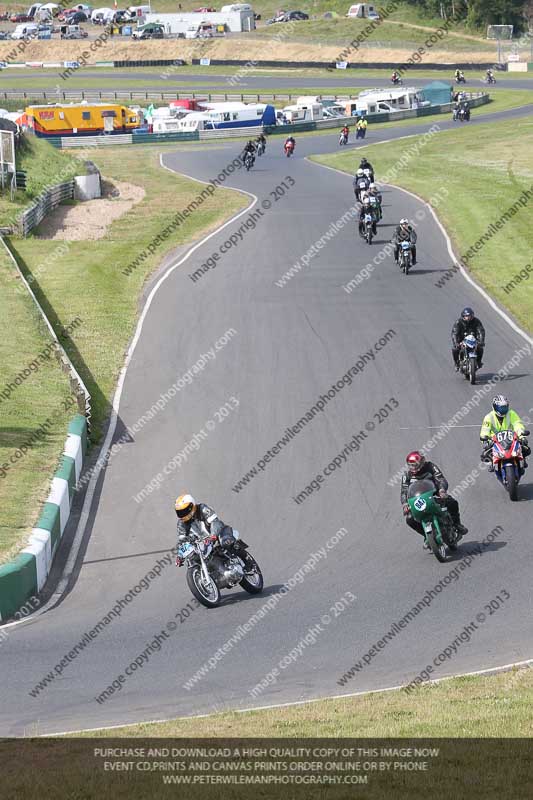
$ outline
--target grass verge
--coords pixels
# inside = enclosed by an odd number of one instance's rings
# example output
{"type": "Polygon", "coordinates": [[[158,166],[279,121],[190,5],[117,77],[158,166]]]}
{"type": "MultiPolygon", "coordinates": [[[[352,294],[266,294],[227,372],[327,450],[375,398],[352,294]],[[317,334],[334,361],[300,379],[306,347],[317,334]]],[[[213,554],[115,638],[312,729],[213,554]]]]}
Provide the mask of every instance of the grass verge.
{"type": "MultiPolygon", "coordinates": [[[[0,342],[0,563],[7,561],[18,552],[25,541],[28,530],[33,524],[44,500],[66,438],[68,423],[77,409],[64,409],[69,396],[68,378],[61,371],[57,361],[47,347],[52,340],[33,302],[23,287],[17,272],[3,245],[0,244],[0,311],[4,332],[0,342]],[[45,432],[23,455],[19,449],[48,420],[45,432]]],[[[70,316],[64,325],[73,321],[70,316]]]]}
{"type": "MultiPolygon", "coordinates": [[[[407,164],[394,179],[393,183],[416,193],[427,200],[446,189],[448,194],[439,202],[438,215],[453,240],[455,252],[461,257],[488,231],[489,225],[495,222],[517,202],[523,191],[533,187],[533,119],[525,118],[438,133],[425,144],[416,158],[409,157],[408,152],[416,139],[367,146],[367,155],[376,168],[378,179],[392,169],[406,155],[407,164]]],[[[533,198],[525,206],[511,215],[501,229],[492,234],[468,261],[468,269],[479,283],[499,302],[506,307],[528,331],[533,332],[533,282],[528,271],[509,290],[509,282],[530,264],[533,245],[533,228],[530,223],[533,198]]],[[[351,173],[353,169],[353,154],[345,153],[315,157],[316,161],[351,173]]],[[[446,280],[454,280],[454,272],[446,280]]]]}

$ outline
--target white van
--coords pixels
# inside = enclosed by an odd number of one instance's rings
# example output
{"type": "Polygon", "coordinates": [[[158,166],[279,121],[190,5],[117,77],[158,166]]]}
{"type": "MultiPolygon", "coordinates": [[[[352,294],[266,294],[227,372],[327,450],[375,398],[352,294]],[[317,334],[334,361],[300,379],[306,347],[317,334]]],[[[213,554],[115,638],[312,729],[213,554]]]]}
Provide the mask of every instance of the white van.
{"type": "Polygon", "coordinates": [[[13,39],[24,39],[37,38],[38,34],[38,25],[33,23],[24,23],[16,26],[14,31],[12,32],[11,37],[13,39]]]}
{"type": "Polygon", "coordinates": [[[127,11],[130,18],[132,19],[146,16],[146,14],[151,13],[151,9],[149,5],[139,5],[137,6],[132,6],[128,7],[127,11]]]}
{"type": "Polygon", "coordinates": [[[252,5],[244,3],[238,4],[224,5],[220,10],[220,13],[229,13],[245,11],[252,11],[252,5]]]}

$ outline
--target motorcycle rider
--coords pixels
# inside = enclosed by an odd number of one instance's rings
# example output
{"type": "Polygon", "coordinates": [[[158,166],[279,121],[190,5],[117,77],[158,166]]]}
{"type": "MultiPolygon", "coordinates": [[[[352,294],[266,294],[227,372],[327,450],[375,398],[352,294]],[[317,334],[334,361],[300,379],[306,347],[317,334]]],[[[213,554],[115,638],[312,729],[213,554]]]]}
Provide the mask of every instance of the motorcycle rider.
{"type": "Polygon", "coordinates": [[[241,157],[244,164],[246,160],[247,154],[251,154],[252,158],[252,164],[255,160],[255,156],[256,150],[254,143],[250,139],[245,146],[241,157]]]}
{"type": "Polygon", "coordinates": [[[457,83],[464,82],[465,82],[464,72],[462,70],[456,69],[455,72],[455,78],[457,83]]]}
{"type": "Polygon", "coordinates": [[[286,151],[288,147],[291,147],[293,151],[295,147],[295,140],[294,138],[291,134],[286,140],[284,144],[284,150],[286,151]]]}
{"type": "Polygon", "coordinates": [[[409,223],[407,218],[400,219],[400,224],[397,226],[393,236],[392,242],[394,245],[394,257],[397,263],[398,261],[400,243],[403,241],[408,241],[411,243],[412,263],[414,266],[416,263],[416,249],[417,235],[415,230],[409,223]]]}
{"type": "Polygon", "coordinates": [[[373,234],[377,235],[377,211],[373,208],[369,197],[365,196],[362,202],[362,205],[359,214],[359,234],[364,237],[365,227],[364,219],[366,214],[370,214],[372,218],[372,226],[373,234]]]}
{"type": "Polygon", "coordinates": [[[455,498],[447,494],[448,482],[438,466],[425,458],[419,451],[411,451],[406,458],[406,468],[402,476],[401,489],[401,501],[404,515],[408,526],[423,536],[424,532],[421,524],[413,518],[408,505],[408,490],[411,483],[418,480],[428,480],[432,481],[438,493],[437,502],[445,507],[450,514],[455,531],[459,538],[463,537],[469,530],[461,524],[459,506],[455,498]]]}
{"type": "MultiPolygon", "coordinates": [[[[487,461],[491,460],[490,452],[492,448],[492,442],[491,437],[496,433],[506,430],[512,430],[519,438],[521,443],[524,460],[524,468],[527,467],[527,462],[526,457],[531,454],[531,450],[528,444],[528,440],[525,436],[525,427],[518,413],[509,407],[509,401],[504,395],[498,395],[493,398],[492,403],[492,411],[487,414],[483,420],[480,432],[480,438],[483,448],[481,455],[481,461],[487,461]]],[[[488,471],[494,471],[494,467],[491,463],[488,471]]]]}
{"type": "Polygon", "coordinates": [[[400,76],[399,72],[396,70],[394,70],[392,74],[391,79],[392,83],[395,84],[399,83],[400,79],[401,79],[400,76]]]}
{"type": "Polygon", "coordinates": [[[368,191],[368,195],[370,199],[371,204],[377,207],[378,216],[378,220],[382,220],[382,196],[378,189],[376,184],[373,181],[369,186],[368,191]]]}
{"type": "Polygon", "coordinates": [[[459,371],[459,355],[461,343],[468,334],[473,334],[476,338],[478,343],[477,356],[477,366],[479,370],[483,365],[483,357],[485,341],[485,330],[480,320],[474,314],[472,307],[466,307],[462,310],[460,318],[456,320],[452,328],[451,334],[452,344],[452,355],[456,371],[459,371]]]}
{"type": "Polygon", "coordinates": [[[356,173],[353,180],[353,185],[356,198],[358,201],[362,202],[363,193],[367,193],[370,183],[367,177],[365,176],[362,168],[359,168],[356,173]]]}
{"type": "Polygon", "coordinates": [[[374,182],[374,169],[370,162],[368,162],[366,158],[362,157],[360,164],[358,169],[360,169],[364,171],[365,169],[370,171],[370,182],[374,182]]]}
{"type": "Polygon", "coordinates": [[[349,128],[346,124],[341,130],[341,136],[345,138],[344,139],[346,143],[348,142],[349,132],[349,128]]]}
{"type": "Polygon", "coordinates": [[[490,68],[486,70],[486,79],[488,83],[495,82],[494,74],[493,73],[492,68],[491,70],[490,68]]]}
{"type": "Polygon", "coordinates": [[[190,494],[184,493],[175,500],[175,507],[177,518],[177,544],[178,548],[189,536],[193,522],[203,523],[209,534],[217,538],[223,550],[228,551],[237,543],[231,527],[224,524],[218,517],[214,510],[204,503],[197,503],[190,494]]]}

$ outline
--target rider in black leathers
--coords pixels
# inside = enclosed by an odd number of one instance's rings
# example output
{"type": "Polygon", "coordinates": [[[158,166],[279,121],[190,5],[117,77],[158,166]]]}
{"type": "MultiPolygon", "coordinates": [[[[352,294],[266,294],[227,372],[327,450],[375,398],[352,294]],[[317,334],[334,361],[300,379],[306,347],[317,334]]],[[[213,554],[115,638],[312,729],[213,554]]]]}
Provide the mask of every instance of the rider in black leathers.
{"type": "Polygon", "coordinates": [[[400,242],[403,241],[410,241],[411,245],[412,259],[413,266],[416,264],[416,250],[417,234],[413,227],[409,224],[407,219],[402,219],[399,225],[397,226],[393,235],[392,242],[394,245],[394,257],[397,263],[398,261],[400,242]]]}
{"type": "Polygon", "coordinates": [[[468,334],[473,334],[476,338],[478,343],[477,356],[477,367],[481,368],[483,364],[483,357],[485,341],[485,330],[480,320],[475,316],[472,308],[467,307],[462,310],[460,318],[454,323],[451,333],[453,361],[457,371],[459,368],[459,355],[461,343],[468,334]]]}
{"type": "Polygon", "coordinates": [[[231,527],[224,524],[213,509],[204,503],[197,503],[191,495],[185,493],[176,499],[175,508],[177,516],[177,543],[178,547],[189,537],[193,523],[204,523],[208,533],[218,538],[221,547],[225,550],[230,550],[237,543],[231,527]]]}
{"type": "Polygon", "coordinates": [[[439,494],[437,499],[440,504],[446,507],[452,519],[453,524],[459,536],[464,536],[468,531],[461,523],[458,502],[452,496],[447,494],[448,482],[439,467],[435,464],[426,460],[419,451],[414,451],[408,454],[406,461],[406,468],[402,476],[401,489],[401,501],[407,525],[420,534],[424,535],[423,527],[419,522],[414,520],[410,512],[408,502],[408,490],[411,483],[418,480],[431,480],[439,494]]]}
{"type": "Polygon", "coordinates": [[[370,162],[369,163],[365,157],[363,157],[360,162],[359,169],[363,169],[364,170],[366,169],[370,170],[370,182],[374,182],[374,169],[370,162]]]}
{"type": "Polygon", "coordinates": [[[245,146],[243,150],[242,156],[241,157],[244,164],[245,162],[247,153],[250,153],[252,156],[254,162],[255,160],[256,148],[253,142],[250,139],[245,146]]]}

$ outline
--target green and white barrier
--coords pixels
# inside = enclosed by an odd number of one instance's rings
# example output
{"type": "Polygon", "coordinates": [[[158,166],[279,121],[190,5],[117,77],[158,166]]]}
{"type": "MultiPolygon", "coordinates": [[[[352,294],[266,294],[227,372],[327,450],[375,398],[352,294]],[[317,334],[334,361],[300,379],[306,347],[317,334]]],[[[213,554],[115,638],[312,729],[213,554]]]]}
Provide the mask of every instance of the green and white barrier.
{"type": "Polygon", "coordinates": [[[60,464],[53,478],[49,494],[38,521],[31,534],[29,543],[13,561],[0,567],[0,621],[9,618],[31,597],[38,594],[43,587],[51,570],[53,560],[69,518],[76,485],[80,477],[87,450],[87,421],[85,416],[78,414],[69,425],[68,434],[60,464]]]}

